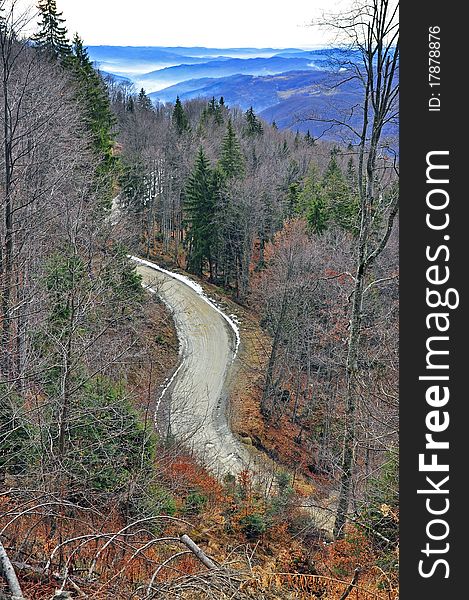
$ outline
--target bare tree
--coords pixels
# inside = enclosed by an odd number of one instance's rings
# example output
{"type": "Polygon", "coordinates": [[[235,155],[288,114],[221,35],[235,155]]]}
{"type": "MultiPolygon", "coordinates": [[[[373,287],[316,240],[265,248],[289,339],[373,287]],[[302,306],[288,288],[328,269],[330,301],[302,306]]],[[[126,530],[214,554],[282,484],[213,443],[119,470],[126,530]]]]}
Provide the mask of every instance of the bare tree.
{"type": "Polygon", "coordinates": [[[360,2],[348,12],[326,18],[324,24],[337,30],[341,40],[348,41],[347,60],[340,65],[346,69],[346,75],[337,80],[336,86],[353,79],[361,83],[363,91],[363,101],[359,126],[353,121],[356,109],[347,118],[325,119],[333,127],[345,128],[349,133],[349,138],[358,148],[358,179],[357,183],[360,205],[359,222],[355,252],[356,257],[346,364],[345,432],[343,448],[341,486],[334,532],[336,537],[343,537],[349,504],[354,467],[354,455],[356,439],[355,423],[359,395],[359,374],[360,342],[363,325],[363,307],[366,294],[370,288],[369,279],[373,267],[387,245],[398,210],[398,197],[397,186],[387,190],[382,186],[390,181],[384,177],[389,164],[395,169],[391,154],[387,154],[385,146],[386,127],[396,122],[398,114],[398,88],[399,50],[398,4],[389,0],[371,0],[364,3],[360,2]]]}

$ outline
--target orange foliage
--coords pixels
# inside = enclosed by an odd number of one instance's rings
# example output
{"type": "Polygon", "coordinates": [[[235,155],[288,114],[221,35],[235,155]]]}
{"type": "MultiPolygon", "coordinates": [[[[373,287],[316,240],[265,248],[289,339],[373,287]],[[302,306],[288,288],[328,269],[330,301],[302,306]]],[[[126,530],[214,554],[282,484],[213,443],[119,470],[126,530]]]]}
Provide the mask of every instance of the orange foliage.
{"type": "Polygon", "coordinates": [[[168,475],[168,483],[177,488],[192,491],[196,490],[207,496],[208,500],[215,502],[224,498],[225,494],[224,490],[221,484],[202,467],[196,463],[195,459],[187,454],[180,452],[170,462],[167,469],[168,475]]]}

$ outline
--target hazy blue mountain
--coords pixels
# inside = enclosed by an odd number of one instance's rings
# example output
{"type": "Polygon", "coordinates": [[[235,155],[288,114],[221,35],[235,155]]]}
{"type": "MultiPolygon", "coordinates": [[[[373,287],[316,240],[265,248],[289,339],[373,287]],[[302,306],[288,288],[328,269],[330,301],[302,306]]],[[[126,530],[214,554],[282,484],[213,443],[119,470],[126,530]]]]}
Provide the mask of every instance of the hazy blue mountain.
{"type": "Polygon", "coordinates": [[[240,77],[242,81],[249,76],[237,75],[224,78],[206,78],[190,79],[154,92],[148,94],[154,103],[164,103],[168,102],[173,103],[178,96],[182,99],[192,99],[200,96],[209,97],[210,93],[210,86],[219,82],[226,82],[236,77],[240,77]]]}
{"type": "Polygon", "coordinates": [[[236,58],[226,58],[199,64],[183,64],[154,71],[138,77],[138,86],[142,85],[148,92],[156,91],[168,86],[192,79],[225,77],[238,74],[255,75],[271,75],[290,71],[312,69],[316,68],[308,58],[291,58],[279,57],[261,58],[257,57],[244,59],[236,58]]]}
{"type": "MultiPolygon", "coordinates": [[[[357,107],[351,112],[351,107],[361,106],[362,92],[359,82],[352,80],[340,86],[331,86],[330,72],[325,71],[309,70],[288,72],[269,76],[235,75],[223,78],[205,78],[187,81],[149,95],[154,102],[174,102],[177,95],[183,100],[199,98],[223,97],[228,106],[238,106],[245,110],[252,106],[257,113],[269,123],[275,121],[280,128],[288,128],[305,133],[309,128],[311,135],[318,137],[323,136],[329,139],[341,139],[341,131],[337,128],[330,129],[330,123],[320,122],[313,118],[344,120],[344,115],[354,114],[348,124],[357,126],[362,115],[357,107]]],[[[388,126],[388,133],[392,132],[388,126]]]]}
{"type": "MultiPolygon", "coordinates": [[[[351,115],[351,107],[361,103],[361,93],[357,84],[347,89],[339,88],[333,93],[325,87],[309,92],[297,94],[293,93],[260,112],[260,116],[268,122],[275,121],[279,128],[288,128],[302,132],[309,130],[314,137],[321,137],[327,132],[326,138],[332,139],[340,138],[340,129],[336,127],[331,129],[331,123],[320,122],[314,118],[324,119],[328,121],[335,119],[342,121],[346,115],[351,115]]],[[[358,124],[361,116],[360,110],[355,110],[349,124],[353,126],[358,124]]]]}
{"type": "Polygon", "coordinates": [[[189,64],[203,62],[207,62],[207,57],[193,57],[188,54],[184,54],[184,61],[182,60],[181,53],[175,49],[154,47],[100,46],[89,46],[88,50],[91,60],[94,61],[99,69],[118,75],[129,77],[133,77],[157,69],[178,65],[182,62],[189,64]]]}
{"type": "MultiPolygon", "coordinates": [[[[177,59],[181,63],[181,57],[187,57],[195,60],[210,57],[217,57],[221,56],[242,58],[245,57],[267,57],[276,55],[280,53],[301,53],[302,51],[298,49],[248,48],[216,48],[194,47],[169,47],[147,46],[89,46],[88,50],[92,60],[112,60],[121,59],[138,61],[159,62],[165,60],[169,62],[177,59]]],[[[186,63],[192,62],[187,60],[186,63]]]]}
{"type": "MultiPolygon", "coordinates": [[[[312,135],[340,140],[340,133],[335,130],[329,130],[330,124],[310,120],[314,115],[328,119],[341,118],[355,107],[351,125],[358,124],[359,110],[362,100],[361,91],[356,80],[335,88],[328,87],[331,71],[336,70],[340,60],[352,58],[349,51],[338,49],[322,49],[306,50],[291,48],[282,49],[264,48],[132,47],[91,46],[88,53],[103,71],[126,83],[131,80],[137,89],[144,87],[154,102],[174,102],[177,96],[184,100],[223,96],[228,105],[241,107],[244,111],[252,105],[255,111],[269,122],[275,121],[279,127],[298,129],[303,132],[309,129],[312,135]]],[[[388,126],[388,133],[396,133],[388,126]]]]}
{"type": "Polygon", "coordinates": [[[326,73],[309,69],[308,71],[295,71],[266,76],[238,75],[221,78],[204,78],[187,81],[150,94],[153,101],[158,102],[174,102],[177,96],[184,100],[200,97],[210,98],[223,96],[228,105],[237,105],[246,110],[251,106],[258,112],[280,102],[284,98],[300,92],[305,93],[312,89],[324,80],[326,73]]]}
{"type": "MultiPolygon", "coordinates": [[[[305,133],[309,129],[311,136],[342,141],[349,138],[350,132],[349,127],[333,125],[333,121],[344,122],[359,131],[362,123],[363,113],[361,109],[363,105],[363,89],[357,80],[352,80],[340,86],[331,88],[328,84],[328,77],[323,85],[313,86],[299,90],[292,89],[288,94],[279,94],[279,101],[260,112],[260,116],[268,122],[275,121],[279,128],[287,128],[305,133]]],[[[385,136],[398,136],[398,125],[389,122],[384,128],[385,136]]]]}
{"type": "Polygon", "coordinates": [[[184,64],[188,65],[207,62],[211,60],[219,60],[223,58],[243,58],[270,57],[281,52],[302,52],[297,49],[247,48],[234,48],[172,47],[128,46],[104,46],[89,46],[88,51],[91,58],[100,69],[119,75],[129,77],[151,72],[157,69],[184,64]]]}
{"type": "Polygon", "coordinates": [[[244,47],[240,48],[217,48],[195,47],[172,47],[166,49],[183,56],[202,57],[213,57],[222,56],[243,58],[244,57],[268,57],[276,55],[282,52],[288,53],[303,52],[296,48],[279,49],[269,48],[249,48],[244,47]]]}
{"type": "Polygon", "coordinates": [[[99,71],[103,78],[107,80],[108,79],[115,81],[116,83],[120,83],[126,85],[132,85],[132,80],[126,77],[118,75],[101,70],[99,71]]]}

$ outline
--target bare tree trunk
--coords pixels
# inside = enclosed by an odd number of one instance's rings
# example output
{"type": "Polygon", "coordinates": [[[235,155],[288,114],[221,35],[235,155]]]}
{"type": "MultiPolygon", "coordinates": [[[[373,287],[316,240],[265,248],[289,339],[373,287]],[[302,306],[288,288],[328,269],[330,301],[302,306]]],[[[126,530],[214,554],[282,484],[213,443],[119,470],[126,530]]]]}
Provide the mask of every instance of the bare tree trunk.
{"type": "Polygon", "coordinates": [[[4,578],[7,583],[9,589],[12,596],[12,600],[24,600],[24,596],[14,569],[6,551],[3,545],[0,540],[0,571],[4,578]]]}
{"type": "Polygon", "coordinates": [[[377,159],[380,141],[384,125],[394,114],[398,87],[393,80],[397,74],[398,56],[398,32],[395,20],[396,11],[389,6],[389,0],[372,0],[371,13],[363,12],[370,19],[365,28],[365,40],[359,40],[358,26],[354,17],[342,28],[347,29],[361,52],[363,65],[356,67],[364,86],[364,113],[359,146],[359,164],[358,183],[360,202],[360,216],[359,233],[356,252],[356,266],[345,372],[346,380],[345,423],[340,490],[334,532],[336,538],[343,536],[350,499],[354,465],[355,417],[358,399],[357,379],[363,306],[366,278],[373,263],[385,248],[390,235],[398,208],[398,196],[389,204],[387,225],[379,243],[371,249],[374,212],[379,200],[375,184],[377,172],[377,159]]]}
{"type": "Polygon", "coordinates": [[[2,73],[4,128],[3,134],[4,170],[5,183],[4,194],[4,212],[3,216],[4,226],[4,238],[2,242],[2,262],[0,266],[0,272],[2,276],[2,302],[1,306],[2,322],[2,369],[3,375],[7,381],[10,377],[10,333],[11,325],[10,302],[12,290],[13,228],[12,189],[13,164],[12,147],[12,130],[11,111],[9,97],[9,82],[12,65],[12,40],[7,29],[2,28],[0,35],[2,58],[2,73]]]}

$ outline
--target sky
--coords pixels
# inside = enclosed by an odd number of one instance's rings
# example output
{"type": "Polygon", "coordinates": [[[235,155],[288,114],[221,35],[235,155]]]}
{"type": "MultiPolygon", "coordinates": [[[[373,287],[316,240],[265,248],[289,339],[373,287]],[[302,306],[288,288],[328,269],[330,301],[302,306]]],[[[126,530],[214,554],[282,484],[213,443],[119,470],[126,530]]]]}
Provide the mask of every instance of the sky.
{"type": "Polygon", "coordinates": [[[225,47],[318,47],[327,45],[332,35],[319,28],[308,26],[312,20],[319,17],[323,9],[327,11],[339,9],[346,0],[149,0],[57,0],[57,8],[63,12],[70,33],[78,32],[87,45],[189,46],[225,47]]]}

